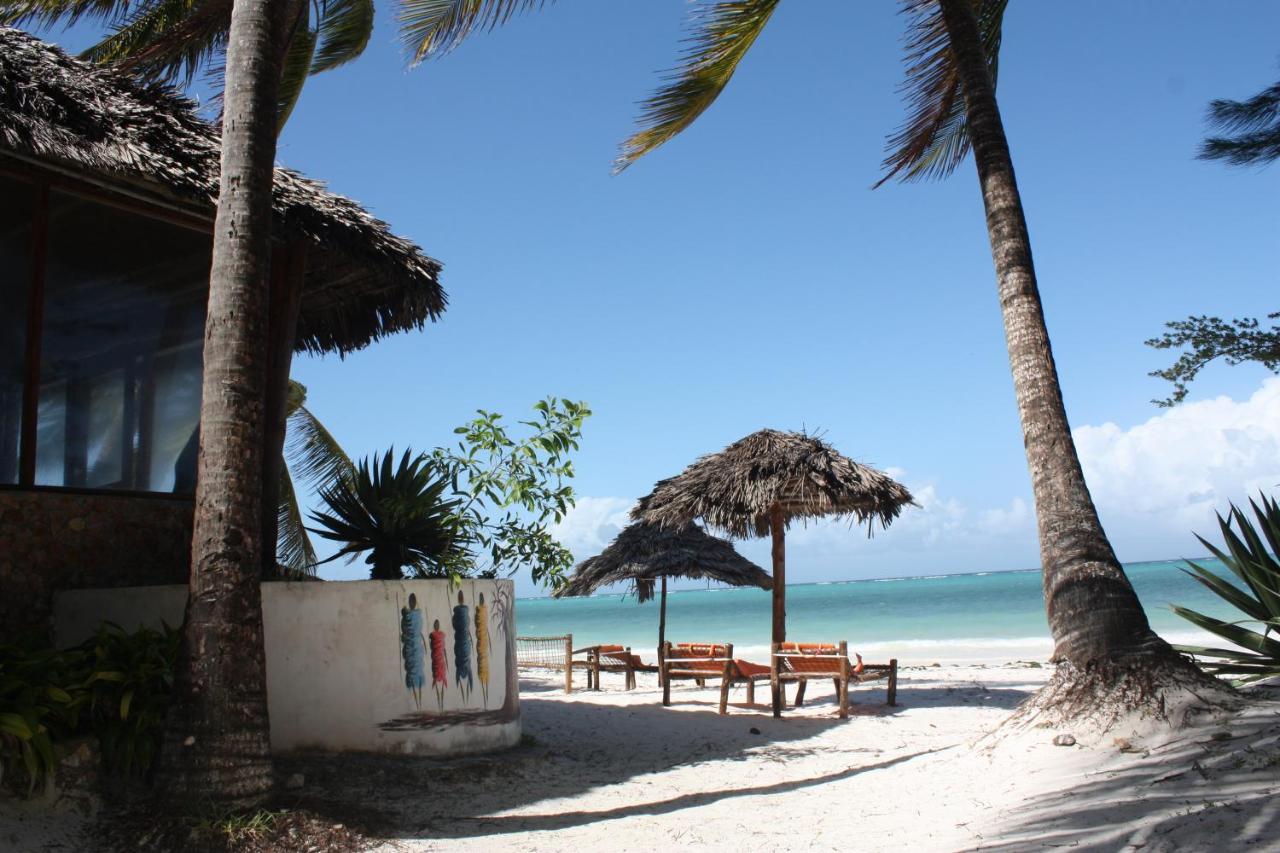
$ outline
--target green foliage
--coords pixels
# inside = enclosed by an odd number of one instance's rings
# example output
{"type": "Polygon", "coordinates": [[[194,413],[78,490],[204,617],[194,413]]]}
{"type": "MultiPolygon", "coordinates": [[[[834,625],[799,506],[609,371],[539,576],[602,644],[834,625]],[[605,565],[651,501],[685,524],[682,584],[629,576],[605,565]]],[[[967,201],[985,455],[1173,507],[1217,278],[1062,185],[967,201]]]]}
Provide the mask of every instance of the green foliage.
{"type": "Polygon", "coordinates": [[[89,728],[99,739],[104,768],[127,775],[146,775],[159,749],[164,720],[173,686],[174,671],[181,640],[181,631],[165,626],[160,631],[144,628],[129,634],[113,623],[104,623],[94,638],[81,647],[91,668],[83,685],[88,697],[89,728]]]}
{"type": "Polygon", "coordinates": [[[479,409],[477,418],[453,431],[460,437],[455,448],[437,448],[432,459],[448,476],[455,491],[465,496],[457,515],[468,552],[453,564],[459,573],[492,576],[529,565],[535,582],[557,586],[573,563],[572,554],[549,534],[549,524],[560,522],[576,500],[568,481],[575,476],[571,454],[579,448],[583,424],[591,412],[585,403],[550,397],[535,404],[536,419],[518,422],[533,431],[523,438],[512,437],[499,414],[479,409]]]}
{"type": "MultiPolygon", "coordinates": [[[[1174,386],[1174,393],[1169,399],[1152,401],[1162,407],[1171,407],[1183,401],[1188,394],[1188,386],[1205,366],[1220,357],[1232,366],[1247,362],[1256,362],[1276,373],[1280,373],[1280,326],[1274,325],[1269,329],[1259,329],[1259,320],[1252,318],[1234,319],[1228,322],[1217,317],[1192,316],[1185,320],[1165,324],[1170,330],[1160,337],[1145,341],[1146,345],[1159,349],[1190,347],[1189,351],[1183,352],[1175,363],[1167,369],[1154,371],[1150,375],[1169,380],[1174,386]]],[[[1278,313],[1267,314],[1268,319],[1280,318],[1278,313]]]]}
{"type": "Polygon", "coordinates": [[[1200,159],[1225,161],[1228,165],[1266,165],[1280,159],[1280,82],[1244,101],[1222,99],[1211,102],[1209,109],[1209,123],[1220,135],[1206,139],[1198,155],[1200,159]]]}
{"type": "Polygon", "coordinates": [[[68,736],[76,731],[85,699],[83,691],[76,689],[83,671],[83,652],[76,650],[62,652],[46,649],[31,650],[12,645],[0,647],[0,771],[6,784],[15,789],[24,789],[28,795],[44,784],[55,768],[54,741],[68,736]]]}
{"type": "Polygon", "coordinates": [[[407,450],[393,468],[393,449],[384,454],[360,461],[351,479],[341,479],[319,493],[330,512],[313,512],[310,517],[323,527],[307,529],[325,538],[342,543],[340,550],[326,561],[368,552],[365,562],[371,566],[371,579],[394,580],[404,577],[406,567],[415,576],[436,577],[449,576],[469,543],[467,531],[459,527],[457,513],[463,501],[449,497],[450,473],[430,458],[407,450]]]}
{"type": "Polygon", "coordinates": [[[79,646],[63,650],[0,646],[0,767],[5,781],[12,787],[25,787],[28,794],[43,784],[55,768],[54,743],[77,735],[92,734],[99,740],[104,769],[130,776],[144,775],[150,768],[160,742],[181,634],[167,626],[161,631],[143,629],[129,635],[115,624],[104,623],[94,638],[79,646]]]}
{"type": "Polygon", "coordinates": [[[1201,543],[1235,575],[1235,581],[1218,575],[1190,561],[1188,574],[1247,617],[1241,621],[1225,622],[1179,606],[1173,606],[1174,612],[1201,628],[1217,635],[1236,645],[1238,649],[1178,646],[1179,650],[1195,656],[1202,667],[1212,674],[1232,677],[1240,684],[1280,675],[1280,641],[1271,636],[1280,629],[1280,565],[1275,556],[1280,550],[1280,507],[1275,500],[1260,496],[1263,505],[1250,501],[1256,520],[1256,525],[1240,510],[1232,504],[1227,520],[1217,516],[1226,548],[1225,552],[1197,535],[1201,543]],[[1261,625],[1261,632],[1243,626],[1248,624],[1261,625]]]}
{"type": "Polygon", "coordinates": [[[294,475],[309,489],[320,491],[353,476],[354,465],[333,436],[306,406],[307,388],[291,378],[286,401],[286,432],[277,515],[278,542],[277,547],[277,561],[293,572],[301,574],[314,574],[317,556],[306,530],[294,485],[294,475]]]}

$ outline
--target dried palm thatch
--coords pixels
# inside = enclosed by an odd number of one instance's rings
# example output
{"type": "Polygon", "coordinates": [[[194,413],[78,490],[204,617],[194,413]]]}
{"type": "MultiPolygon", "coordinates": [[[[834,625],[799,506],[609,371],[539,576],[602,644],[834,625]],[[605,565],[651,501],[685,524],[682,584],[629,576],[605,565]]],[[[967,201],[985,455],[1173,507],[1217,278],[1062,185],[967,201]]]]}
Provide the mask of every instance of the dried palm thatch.
{"type": "Polygon", "coordinates": [[[763,429],[731,444],[723,451],[701,457],[677,476],[658,482],[652,492],[639,501],[631,517],[668,527],[680,527],[699,517],[710,527],[737,539],[770,535],[772,511],[780,507],[784,522],[829,516],[850,518],[870,525],[877,521],[886,527],[914,500],[906,488],[882,472],[848,459],[819,438],[800,433],[763,429]]]}
{"type": "Polygon", "coordinates": [[[733,586],[754,586],[767,590],[772,589],[773,581],[767,572],[738,553],[728,541],[711,536],[692,523],[676,530],[644,523],[635,523],[625,528],[601,554],[580,563],[567,583],[555,592],[556,597],[585,596],[602,587],[631,581],[640,603],[653,599],[656,579],[667,577],[706,579],[733,586]]]}
{"type": "MultiPolygon", "coordinates": [[[[212,220],[219,184],[219,130],[196,115],[194,104],[163,85],[145,85],[121,73],[89,65],[21,31],[0,26],[0,165],[15,171],[63,175],[114,192],[212,220]]],[[[327,191],[322,184],[278,167],[274,187],[275,235],[279,241],[301,241],[308,246],[307,272],[297,333],[298,351],[347,353],[391,333],[422,327],[445,310],[447,299],[437,280],[441,266],[354,201],[327,191]]]]}

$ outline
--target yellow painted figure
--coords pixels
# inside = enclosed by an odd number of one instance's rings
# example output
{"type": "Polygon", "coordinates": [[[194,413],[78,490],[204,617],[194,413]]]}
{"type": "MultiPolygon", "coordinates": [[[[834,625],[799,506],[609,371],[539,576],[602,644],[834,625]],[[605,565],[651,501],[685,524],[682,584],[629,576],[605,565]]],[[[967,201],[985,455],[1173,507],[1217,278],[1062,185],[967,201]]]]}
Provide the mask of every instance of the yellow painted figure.
{"type": "Polygon", "coordinates": [[[488,690],[490,639],[487,622],[487,607],[483,593],[479,593],[475,612],[476,653],[477,673],[480,682],[485,708],[488,703],[488,690]]]}

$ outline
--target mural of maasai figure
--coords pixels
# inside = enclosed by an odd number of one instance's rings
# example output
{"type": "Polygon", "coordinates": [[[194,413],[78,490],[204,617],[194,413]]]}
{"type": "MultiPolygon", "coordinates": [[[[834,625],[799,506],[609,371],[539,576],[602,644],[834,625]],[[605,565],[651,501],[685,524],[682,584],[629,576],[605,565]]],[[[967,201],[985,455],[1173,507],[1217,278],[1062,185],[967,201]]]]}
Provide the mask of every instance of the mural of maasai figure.
{"type": "Polygon", "coordinates": [[[469,701],[469,697],[474,685],[471,664],[472,646],[469,608],[464,603],[463,591],[459,590],[457,597],[458,604],[453,608],[452,625],[454,636],[454,652],[455,680],[462,694],[464,704],[469,701]]]}
{"type": "Polygon", "coordinates": [[[421,711],[422,701],[422,693],[425,682],[426,640],[423,634],[423,614],[417,607],[416,595],[411,593],[408,598],[408,606],[401,608],[400,621],[400,635],[401,655],[404,663],[405,685],[411,691],[417,708],[421,711]]]}
{"type": "Polygon", "coordinates": [[[477,678],[480,682],[484,705],[487,709],[490,654],[490,637],[487,618],[488,612],[483,593],[479,593],[475,615],[476,665],[477,678]]]}
{"type": "Polygon", "coordinates": [[[437,697],[439,710],[443,713],[444,707],[444,696],[447,685],[447,670],[448,666],[445,635],[440,628],[440,623],[438,619],[433,622],[433,631],[428,635],[432,676],[432,685],[437,697]]]}

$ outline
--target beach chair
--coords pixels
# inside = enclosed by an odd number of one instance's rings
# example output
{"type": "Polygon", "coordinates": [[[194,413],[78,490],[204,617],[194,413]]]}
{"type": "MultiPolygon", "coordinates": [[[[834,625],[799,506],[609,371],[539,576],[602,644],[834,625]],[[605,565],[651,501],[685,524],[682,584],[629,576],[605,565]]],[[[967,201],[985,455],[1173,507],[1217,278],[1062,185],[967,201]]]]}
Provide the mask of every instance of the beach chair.
{"type": "Polygon", "coordinates": [[[785,703],[785,687],[787,682],[797,682],[795,707],[803,706],[805,690],[810,679],[831,678],[836,690],[840,719],[848,718],[849,686],[864,683],[887,679],[887,705],[896,706],[897,674],[897,660],[892,658],[888,664],[850,664],[846,640],[838,644],[804,643],[792,642],[773,644],[771,658],[771,686],[780,699],[775,706],[775,716],[779,716],[785,703]]]}
{"type": "Polygon", "coordinates": [[[700,686],[705,686],[707,680],[717,678],[721,680],[719,711],[722,715],[727,713],[728,695],[730,688],[736,684],[747,684],[747,702],[755,703],[754,690],[756,682],[771,679],[771,671],[769,667],[733,658],[733,644],[684,643],[674,644],[667,642],[662,659],[663,691],[663,706],[670,706],[670,686],[673,679],[693,680],[700,686]]]}
{"type": "Polygon", "coordinates": [[[598,645],[585,649],[588,665],[588,686],[600,690],[600,673],[605,672],[623,673],[625,677],[625,690],[633,690],[636,686],[636,672],[658,672],[659,666],[644,663],[638,655],[632,653],[630,648],[619,645],[598,645]]]}

